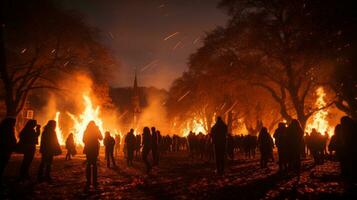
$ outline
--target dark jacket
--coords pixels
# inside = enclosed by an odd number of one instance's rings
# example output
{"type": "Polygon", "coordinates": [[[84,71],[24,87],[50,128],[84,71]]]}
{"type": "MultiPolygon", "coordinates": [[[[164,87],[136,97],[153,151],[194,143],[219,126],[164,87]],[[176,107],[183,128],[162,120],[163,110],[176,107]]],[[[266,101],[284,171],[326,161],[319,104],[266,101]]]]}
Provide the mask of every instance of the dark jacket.
{"type": "Polygon", "coordinates": [[[53,156],[61,154],[61,148],[59,144],[57,136],[55,131],[48,128],[45,128],[41,136],[40,153],[48,155],[53,156]]]}

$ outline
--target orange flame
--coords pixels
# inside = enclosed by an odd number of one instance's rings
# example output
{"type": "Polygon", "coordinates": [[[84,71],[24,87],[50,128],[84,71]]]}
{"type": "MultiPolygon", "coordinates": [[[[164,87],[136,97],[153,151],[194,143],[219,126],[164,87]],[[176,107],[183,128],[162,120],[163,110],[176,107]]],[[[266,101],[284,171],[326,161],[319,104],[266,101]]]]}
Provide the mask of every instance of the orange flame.
{"type": "Polygon", "coordinates": [[[100,107],[98,106],[94,107],[92,102],[90,98],[87,94],[83,94],[83,97],[85,109],[84,110],[78,117],[68,112],[67,113],[72,119],[74,123],[73,129],[71,130],[74,134],[74,137],[77,144],[79,144],[83,145],[82,139],[83,137],[84,132],[87,126],[90,121],[94,121],[99,128],[99,129],[102,133],[103,134],[104,133],[103,122],[101,118],[99,116],[100,111],[100,107]]]}
{"type": "MultiPolygon", "coordinates": [[[[311,132],[314,127],[318,132],[319,132],[324,135],[326,131],[330,138],[333,134],[333,129],[329,124],[327,120],[328,113],[328,109],[326,108],[327,109],[322,109],[318,111],[314,114],[309,122],[306,127],[305,131],[309,133],[311,132]]],[[[326,94],[323,87],[319,87],[316,91],[317,99],[315,103],[316,107],[318,108],[322,108],[328,104],[325,101],[326,94]]]]}
{"type": "Polygon", "coordinates": [[[63,134],[61,129],[59,125],[59,118],[60,112],[56,112],[55,119],[54,119],[56,122],[57,123],[55,131],[56,131],[56,134],[60,145],[64,145],[65,143],[63,136],[63,134]]]}
{"type": "Polygon", "coordinates": [[[189,135],[190,131],[191,131],[197,134],[200,132],[204,133],[202,134],[207,134],[206,129],[205,131],[204,121],[203,119],[199,119],[196,117],[194,117],[192,121],[187,121],[186,124],[186,128],[185,126],[182,130],[182,135],[185,137],[189,135]]]}

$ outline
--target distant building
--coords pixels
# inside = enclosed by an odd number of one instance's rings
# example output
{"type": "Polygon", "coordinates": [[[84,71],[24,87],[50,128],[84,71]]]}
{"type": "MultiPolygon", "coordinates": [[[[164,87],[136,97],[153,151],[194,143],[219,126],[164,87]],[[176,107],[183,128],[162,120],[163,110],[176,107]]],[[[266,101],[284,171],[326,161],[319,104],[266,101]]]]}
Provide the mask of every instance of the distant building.
{"type": "Polygon", "coordinates": [[[136,128],[137,128],[138,124],[139,116],[141,112],[140,99],[139,89],[137,81],[137,74],[135,71],[135,75],[133,88],[132,99],[131,97],[133,112],[133,127],[136,128]]]}

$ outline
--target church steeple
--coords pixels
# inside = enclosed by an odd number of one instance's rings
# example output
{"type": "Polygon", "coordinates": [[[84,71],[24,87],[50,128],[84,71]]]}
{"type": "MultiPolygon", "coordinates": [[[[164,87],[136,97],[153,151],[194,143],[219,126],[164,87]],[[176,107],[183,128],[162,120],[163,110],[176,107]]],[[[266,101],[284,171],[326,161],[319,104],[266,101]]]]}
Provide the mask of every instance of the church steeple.
{"type": "Polygon", "coordinates": [[[141,112],[140,102],[139,89],[137,81],[137,72],[135,69],[135,74],[133,88],[132,98],[133,118],[133,127],[137,128],[138,122],[139,115],[141,112]]]}
{"type": "Polygon", "coordinates": [[[133,96],[139,95],[138,87],[137,80],[137,71],[135,70],[134,84],[133,87],[133,96]]]}

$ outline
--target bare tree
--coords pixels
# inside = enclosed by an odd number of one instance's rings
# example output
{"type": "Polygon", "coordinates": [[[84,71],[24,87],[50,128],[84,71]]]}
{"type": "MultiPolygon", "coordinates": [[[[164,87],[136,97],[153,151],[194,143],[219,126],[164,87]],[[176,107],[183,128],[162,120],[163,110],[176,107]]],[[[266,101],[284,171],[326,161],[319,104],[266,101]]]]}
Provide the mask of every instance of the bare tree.
{"type": "Polygon", "coordinates": [[[62,87],[57,83],[65,73],[70,73],[74,70],[81,70],[86,67],[98,70],[104,67],[98,67],[98,63],[108,58],[102,55],[107,55],[106,50],[100,44],[95,41],[96,35],[95,30],[85,25],[77,15],[61,9],[53,5],[50,1],[40,0],[34,2],[12,1],[6,1],[3,8],[5,14],[1,29],[1,79],[4,90],[4,97],[7,111],[7,115],[16,116],[20,113],[26,102],[28,95],[33,91],[39,89],[59,89],[62,87]]]}

